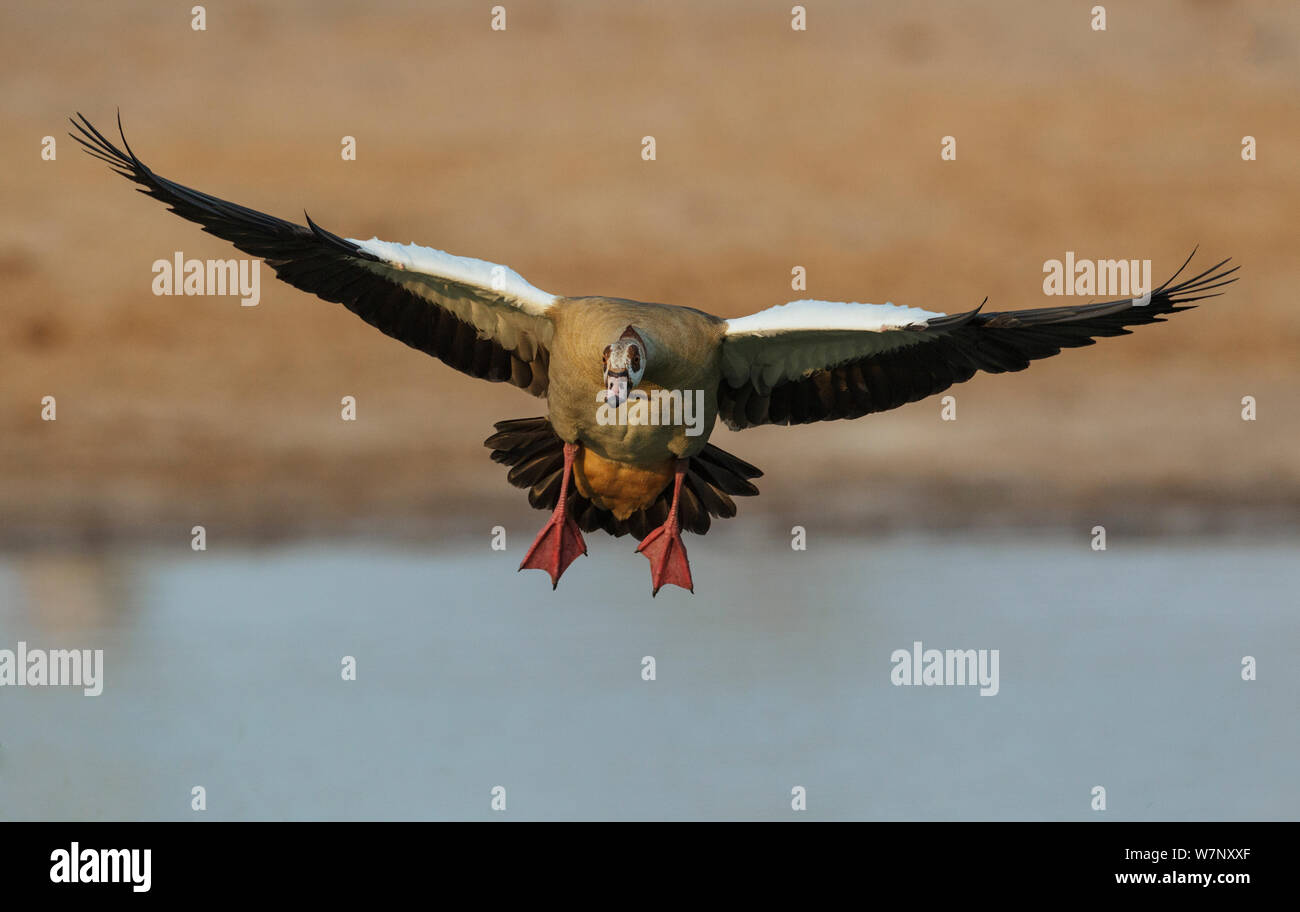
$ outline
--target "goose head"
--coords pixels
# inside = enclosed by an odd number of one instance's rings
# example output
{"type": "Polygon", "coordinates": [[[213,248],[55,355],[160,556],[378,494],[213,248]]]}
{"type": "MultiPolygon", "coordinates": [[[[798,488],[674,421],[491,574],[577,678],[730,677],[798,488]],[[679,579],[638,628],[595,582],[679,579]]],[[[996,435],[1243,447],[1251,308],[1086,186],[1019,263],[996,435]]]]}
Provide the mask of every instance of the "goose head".
{"type": "Polygon", "coordinates": [[[606,396],[605,402],[611,408],[617,408],[628,400],[630,393],[640,382],[646,369],[647,353],[645,341],[630,324],[614,342],[606,346],[603,352],[603,373],[606,396]]]}

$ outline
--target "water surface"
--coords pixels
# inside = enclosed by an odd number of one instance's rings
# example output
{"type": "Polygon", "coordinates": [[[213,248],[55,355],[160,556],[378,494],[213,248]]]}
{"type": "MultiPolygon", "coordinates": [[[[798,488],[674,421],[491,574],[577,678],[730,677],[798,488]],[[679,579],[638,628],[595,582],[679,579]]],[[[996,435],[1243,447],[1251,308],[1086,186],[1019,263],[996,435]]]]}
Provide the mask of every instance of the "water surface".
{"type": "Polygon", "coordinates": [[[689,540],[698,596],[669,589],[650,599],[648,566],[629,542],[595,538],[554,594],[542,573],[515,573],[521,549],[441,551],[342,546],[83,555],[21,554],[0,559],[0,647],[103,648],[104,694],[86,698],[78,688],[0,687],[0,815],[7,819],[791,819],[791,788],[807,789],[807,819],[1293,819],[1300,815],[1295,766],[1300,699],[1297,541],[1114,543],[1102,554],[1077,541],[1006,538],[815,540],[801,553],[781,542],[727,533],[689,540]],[[891,653],[919,641],[928,647],[999,650],[999,693],[983,698],[975,687],[901,687],[891,684],[891,653]],[[1241,680],[1242,656],[1256,658],[1258,681],[1241,680]],[[207,812],[190,810],[193,786],[206,788],[207,812]],[[1106,787],[1106,813],[1090,810],[1092,788],[1106,787]],[[506,788],[505,815],[489,808],[494,786],[506,788]],[[356,657],[357,681],[341,680],[343,656],[356,657]],[[645,656],[655,657],[656,681],[641,679],[645,656]]]}

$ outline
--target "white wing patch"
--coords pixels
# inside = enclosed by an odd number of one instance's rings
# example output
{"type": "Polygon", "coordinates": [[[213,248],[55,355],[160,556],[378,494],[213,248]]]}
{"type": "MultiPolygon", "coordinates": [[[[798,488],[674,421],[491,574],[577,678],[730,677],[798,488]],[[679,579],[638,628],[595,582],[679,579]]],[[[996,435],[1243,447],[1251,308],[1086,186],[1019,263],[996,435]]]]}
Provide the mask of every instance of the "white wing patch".
{"type": "Polygon", "coordinates": [[[906,306],[803,300],[773,307],[745,317],[728,320],[722,351],[722,368],[725,379],[735,388],[750,382],[760,395],[766,395],[774,386],[841,364],[920,342],[923,335],[906,329],[946,315],[906,306]]]}
{"type": "Polygon", "coordinates": [[[766,335],[798,330],[855,331],[877,332],[925,322],[946,314],[888,303],[879,304],[801,300],[772,307],[748,316],[727,320],[727,334],[753,334],[766,335]]]}
{"type": "Polygon", "coordinates": [[[394,267],[403,270],[427,275],[470,286],[517,300],[523,310],[533,316],[539,315],[553,304],[557,297],[535,287],[510,268],[479,259],[453,255],[441,250],[413,244],[404,245],[373,238],[367,241],[347,239],[366,252],[379,257],[394,267]]]}
{"type": "Polygon", "coordinates": [[[382,274],[391,281],[453,313],[457,318],[474,326],[480,338],[490,338],[525,361],[533,361],[539,348],[549,346],[553,327],[548,311],[558,298],[533,286],[508,267],[475,258],[462,257],[419,245],[402,245],[373,238],[368,241],[348,239],[362,250],[379,258],[382,262],[357,260],[363,267],[382,274]]]}

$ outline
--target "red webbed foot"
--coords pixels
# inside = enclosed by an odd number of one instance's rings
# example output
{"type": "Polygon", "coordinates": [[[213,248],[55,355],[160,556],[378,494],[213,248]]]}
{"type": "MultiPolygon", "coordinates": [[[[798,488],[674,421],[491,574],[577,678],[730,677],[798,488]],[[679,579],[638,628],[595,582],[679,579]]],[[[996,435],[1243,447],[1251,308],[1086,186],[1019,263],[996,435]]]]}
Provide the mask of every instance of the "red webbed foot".
{"type": "Polygon", "coordinates": [[[645,555],[650,561],[652,577],[652,597],[665,585],[675,585],[693,592],[693,584],[686,550],[681,537],[678,516],[678,503],[682,484],[686,474],[687,460],[678,460],[675,472],[673,501],[667,521],[663,525],[647,534],[637,548],[637,552],[645,555]]]}
{"type": "Polygon", "coordinates": [[[542,569],[552,578],[553,589],[557,588],[559,578],[576,558],[587,553],[587,548],[577,523],[567,514],[566,503],[570,473],[577,448],[577,444],[564,444],[564,474],[558,501],[551,517],[539,533],[523,559],[519,569],[542,569]]]}

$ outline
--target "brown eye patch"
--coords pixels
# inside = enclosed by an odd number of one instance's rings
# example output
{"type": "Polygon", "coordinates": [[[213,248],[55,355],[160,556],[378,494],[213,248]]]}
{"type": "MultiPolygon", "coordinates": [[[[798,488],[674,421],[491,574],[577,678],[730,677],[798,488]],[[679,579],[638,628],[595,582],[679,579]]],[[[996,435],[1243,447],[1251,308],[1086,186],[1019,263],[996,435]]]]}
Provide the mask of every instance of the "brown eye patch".
{"type": "Polygon", "coordinates": [[[607,364],[612,347],[613,346],[607,345],[603,351],[602,355],[602,359],[603,363],[607,364]]]}
{"type": "Polygon", "coordinates": [[[629,347],[631,367],[632,371],[639,371],[641,368],[641,355],[639,346],[633,345],[629,347]]]}

